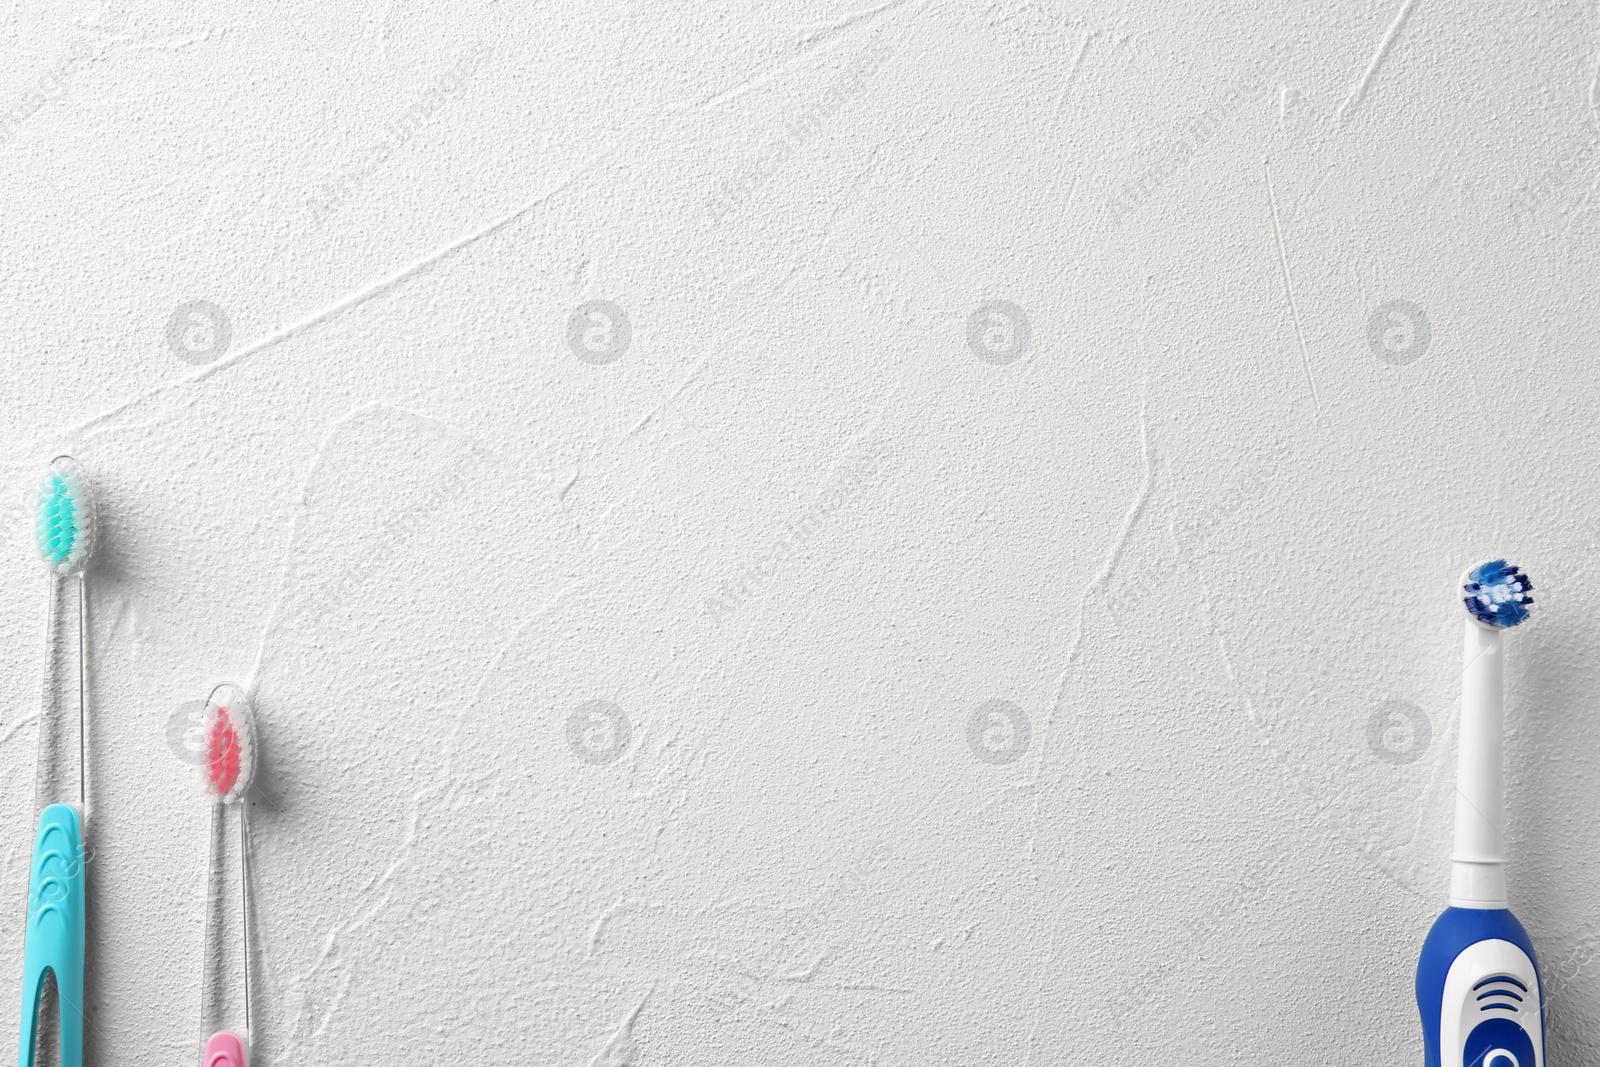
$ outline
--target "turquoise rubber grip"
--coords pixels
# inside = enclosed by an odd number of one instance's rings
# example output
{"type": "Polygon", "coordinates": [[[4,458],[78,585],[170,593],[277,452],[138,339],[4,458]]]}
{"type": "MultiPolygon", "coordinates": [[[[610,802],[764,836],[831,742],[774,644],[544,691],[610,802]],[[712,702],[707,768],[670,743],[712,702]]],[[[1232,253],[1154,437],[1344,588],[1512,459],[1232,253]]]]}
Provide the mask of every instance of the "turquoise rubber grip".
{"type": "Polygon", "coordinates": [[[57,989],[60,1067],[83,1067],[85,916],[84,854],[78,813],[70,805],[52,804],[40,814],[32,858],[25,935],[19,1038],[19,1067],[34,1067],[39,1005],[47,974],[53,972],[57,989]]]}

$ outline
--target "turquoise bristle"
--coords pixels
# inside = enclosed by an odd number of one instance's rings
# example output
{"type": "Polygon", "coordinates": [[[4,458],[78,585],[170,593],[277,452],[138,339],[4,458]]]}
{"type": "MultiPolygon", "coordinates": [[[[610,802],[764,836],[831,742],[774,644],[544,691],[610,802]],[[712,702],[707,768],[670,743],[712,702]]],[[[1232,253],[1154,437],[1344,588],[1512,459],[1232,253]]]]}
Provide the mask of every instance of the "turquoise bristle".
{"type": "Polygon", "coordinates": [[[63,456],[52,464],[40,486],[35,515],[35,539],[40,558],[53,570],[63,575],[81,570],[92,548],[94,514],[85,483],[75,463],[63,456]]]}
{"type": "Polygon", "coordinates": [[[50,475],[40,502],[36,529],[41,557],[53,566],[64,564],[70,557],[73,547],[77,540],[76,521],[77,510],[68,482],[59,475],[50,475]]]}

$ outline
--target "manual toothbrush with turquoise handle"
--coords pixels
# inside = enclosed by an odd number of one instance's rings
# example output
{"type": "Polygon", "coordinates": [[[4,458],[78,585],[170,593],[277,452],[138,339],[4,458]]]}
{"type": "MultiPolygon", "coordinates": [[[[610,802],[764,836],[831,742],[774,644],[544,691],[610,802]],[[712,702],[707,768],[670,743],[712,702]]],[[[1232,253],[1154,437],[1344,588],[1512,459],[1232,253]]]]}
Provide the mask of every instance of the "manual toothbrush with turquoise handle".
{"type": "Polygon", "coordinates": [[[1517,567],[1497,559],[1472,568],[1463,579],[1460,594],[1466,613],[1450,906],[1434,923],[1422,949],[1416,976],[1416,992],[1423,1027],[1426,1067],[1545,1067],[1542,989],[1532,942],[1508,907],[1505,870],[1503,766],[1503,632],[1527,619],[1533,584],[1517,567]]]}
{"type": "Polygon", "coordinates": [[[95,512],[87,480],[74,460],[63,455],[52,462],[42,483],[35,512],[35,544],[50,573],[44,702],[39,721],[38,773],[41,810],[31,857],[24,944],[19,1031],[19,1067],[33,1067],[42,1036],[37,1029],[46,988],[53,982],[56,997],[59,1067],[83,1067],[85,927],[84,826],[88,813],[87,794],[88,718],[86,566],[94,546],[95,512]],[[78,587],[78,803],[43,803],[50,790],[43,771],[50,746],[51,705],[55,704],[56,604],[66,578],[76,575],[78,587]]]}

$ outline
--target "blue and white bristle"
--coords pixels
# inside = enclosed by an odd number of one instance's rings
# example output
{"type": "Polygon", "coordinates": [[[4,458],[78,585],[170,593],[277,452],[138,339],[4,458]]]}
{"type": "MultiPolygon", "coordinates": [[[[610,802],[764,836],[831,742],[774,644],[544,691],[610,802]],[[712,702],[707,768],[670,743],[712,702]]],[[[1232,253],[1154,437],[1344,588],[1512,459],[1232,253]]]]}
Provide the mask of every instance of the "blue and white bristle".
{"type": "Polygon", "coordinates": [[[1531,579],[1517,567],[1502,560],[1494,560],[1477,565],[1467,573],[1463,586],[1463,602],[1470,614],[1481,624],[1494,628],[1510,628],[1522,622],[1529,616],[1528,606],[1533,604],[1531,579]]]}

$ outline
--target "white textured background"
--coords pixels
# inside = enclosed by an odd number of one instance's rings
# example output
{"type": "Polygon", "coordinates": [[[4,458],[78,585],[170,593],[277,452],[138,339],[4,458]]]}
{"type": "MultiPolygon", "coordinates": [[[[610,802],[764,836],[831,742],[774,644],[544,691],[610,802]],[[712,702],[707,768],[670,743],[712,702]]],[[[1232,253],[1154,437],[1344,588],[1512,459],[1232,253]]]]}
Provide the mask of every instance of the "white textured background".
{"type": "Polygon", "coordinates": [[[1594,302],[1600,259],[1600,12],[1593,1],[1498,5],[1422,0],[1076,6],[1052,1],[740,3],[163,3],[11,0],[0,12],[0,152],[3,309],[0,746],[0,899],[13,907],[0,974],[0,1039],[14,1033],[46,577],[29,550],[25,507],[46,459],[71,450],[97,479],[106,539],[92,582],[97,705],[91,1058],[108,1066],[195,1062],[206,807],[167,735],[172,709],[227,677],[253,689],[267,747],[254,819],[259,1064],[521,1062],[603,1067],[706,1064],[1419,1063],[1411,982],[1417,946],[1445,898],[1462,566],[1492,553],[1522,562],[1539,585],[1537,621],[1510,640],[1513,902],[1544,957],[1554,1064],[1592,1063],[1600,1037],[1600,829],[1596,825],[1600,387],[1594,302]],[[568,318],[595,299],[625,310],[632,340],[609,364],[575,357],[568,318]],[[1020,307],[1031,339],[1019,356],[1002,320],[968,324],[993,299],[1020,307]],[[627,740],[584,712],[592,700],[622,709],[627,740]]]}

